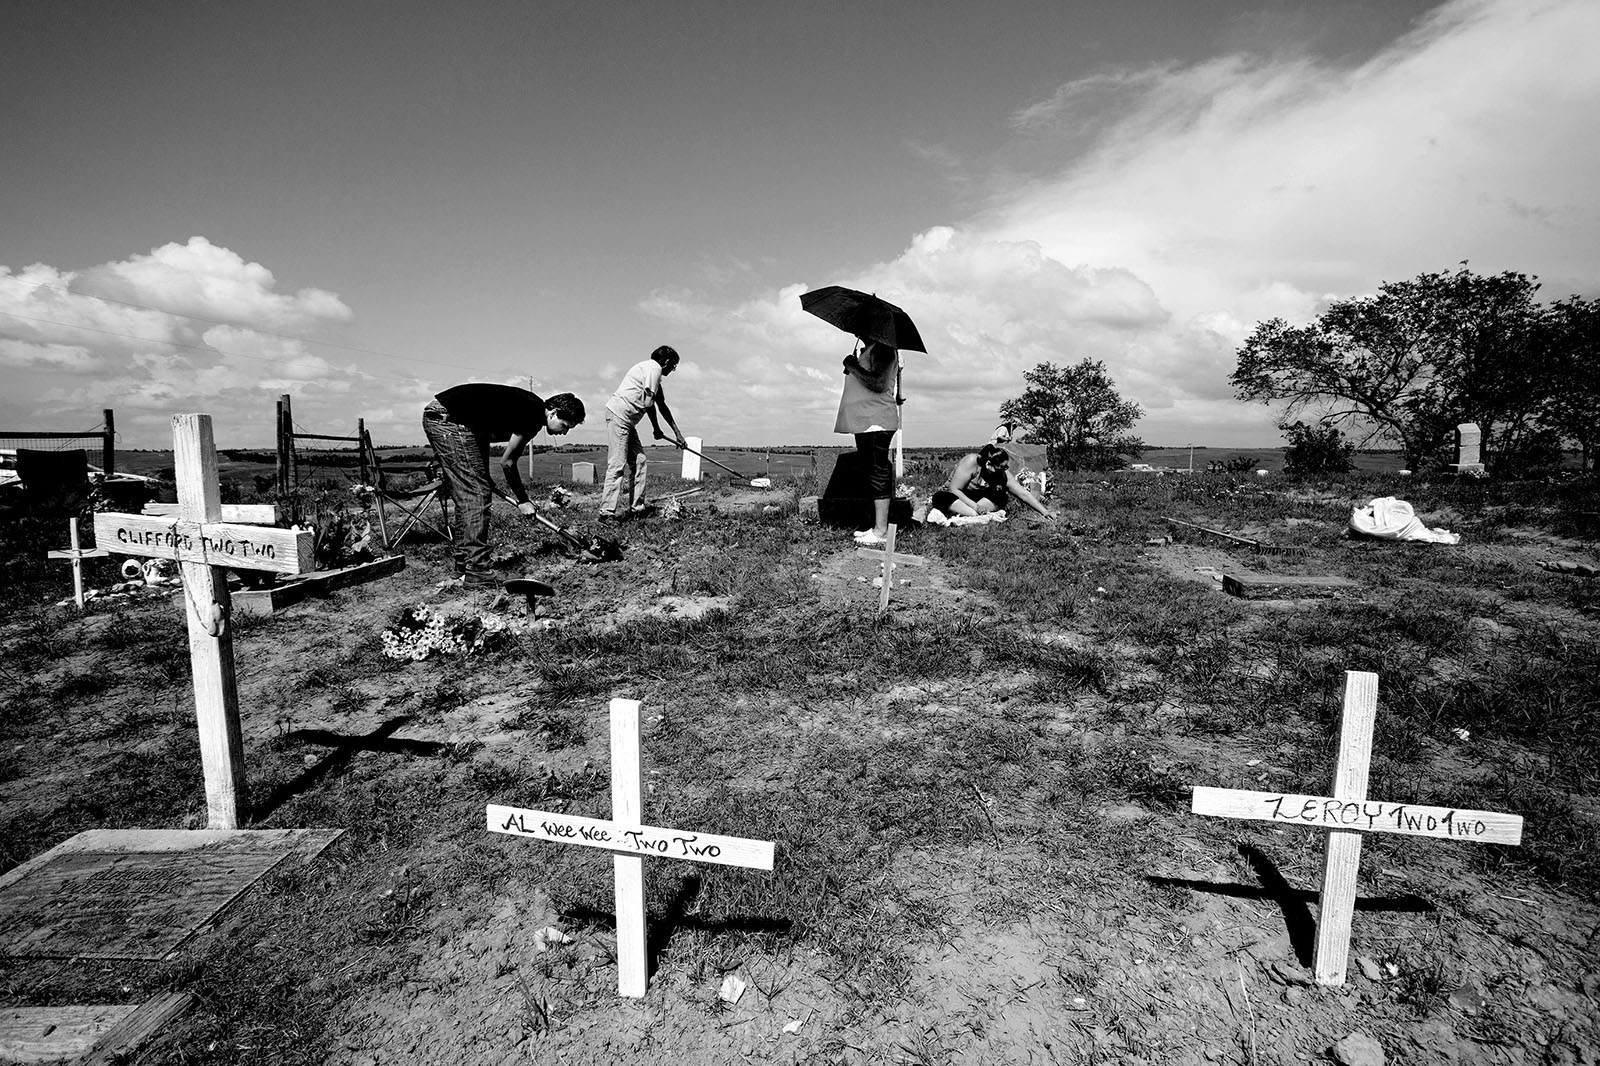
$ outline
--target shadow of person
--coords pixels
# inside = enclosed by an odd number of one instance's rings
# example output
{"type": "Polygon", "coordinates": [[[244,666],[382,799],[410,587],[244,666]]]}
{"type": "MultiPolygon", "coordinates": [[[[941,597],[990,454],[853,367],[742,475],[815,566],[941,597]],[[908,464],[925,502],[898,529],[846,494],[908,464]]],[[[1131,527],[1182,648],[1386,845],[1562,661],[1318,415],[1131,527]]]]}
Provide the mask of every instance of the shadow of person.
{"type": "MultiPolygon", "coordinates": [[[[1295,888],[1289,884],[1270,857],[1251,844],[1241,843],[1237,849],[1256,875],[1259,885],[1225,884],[1195,879],[1146,876],[1147,883],[1167,887],[1181,887],[1208,894],[1243,899],[1268,900],[1276,904],[1281,912],[1291,947],[1299,963],[1306,968],[1312,967],[1316,935],[1316,925],[1309,904],[1319,899],[1319,891],[1295,888]]],[[[1358,897],[1354,909],[1358,911],[1428,913],[1436,910],[1432,903],[1414,894],[1395,897],[1358,897]]]]}

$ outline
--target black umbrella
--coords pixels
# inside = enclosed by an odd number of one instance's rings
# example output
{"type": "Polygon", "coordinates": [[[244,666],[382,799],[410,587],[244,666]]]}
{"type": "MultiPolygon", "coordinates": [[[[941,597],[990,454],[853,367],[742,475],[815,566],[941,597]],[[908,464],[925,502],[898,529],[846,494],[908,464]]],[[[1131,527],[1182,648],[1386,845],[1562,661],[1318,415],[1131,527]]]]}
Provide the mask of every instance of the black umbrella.
{"type": "Polygon", "coordinates": [[[927,351],[916,327],[904,310],[874,295],[839,286],[829,286],[801,294],[802,309],[855,336],[880,342],[898,350],[927,351]]]}

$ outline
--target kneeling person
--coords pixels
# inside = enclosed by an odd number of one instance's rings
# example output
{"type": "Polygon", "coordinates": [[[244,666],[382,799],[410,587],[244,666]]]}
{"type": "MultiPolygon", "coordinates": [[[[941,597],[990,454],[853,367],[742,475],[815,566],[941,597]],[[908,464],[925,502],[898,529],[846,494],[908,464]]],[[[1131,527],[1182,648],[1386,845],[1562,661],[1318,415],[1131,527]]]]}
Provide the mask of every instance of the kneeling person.
{"type": "Polygon", "coordinates": [[[1018,500],[1047,519],[1054,520],[1055,514],[1044,507],[1019,481],[1009,469],[1009,456],[1003,447],[992,443],[984,446],[979,452],[969,453],[960,460],[947,486],[933,494],[930,506],[949,516],[975,516],[1007,510],[1012,499],[1018,500]]]}
{"type": "Polygon", "coordinates": [[[531,439],[542,429],[551,436],[565,434],[571,427],[583,422],[586,414],[582,401],[572,394],[562,393],[545,400],[523,388],[489,383],[467,383],[440,392],[423,411],[423,430],[439,461],[446,488],[458,511],[452,530],[452,544],[456,570],[470,584],[499,584],[490,564],[489,525],[494,488],[489,469],[490,442],[508,441],[500,461],[503,476],[523,515],[535,513],[516,465],[531,439]]]}

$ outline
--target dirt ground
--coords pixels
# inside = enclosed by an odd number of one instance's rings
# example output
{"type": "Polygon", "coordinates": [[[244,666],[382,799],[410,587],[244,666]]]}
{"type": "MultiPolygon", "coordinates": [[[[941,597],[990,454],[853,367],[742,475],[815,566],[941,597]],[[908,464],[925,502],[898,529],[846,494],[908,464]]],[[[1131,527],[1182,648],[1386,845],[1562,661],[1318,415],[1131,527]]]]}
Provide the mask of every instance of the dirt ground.
{"type": "MultiPolygon", "coordinates": [[[[1237,602],[1221,594],[1220,574],[1257,566],[1362,576],[1363,557],[1348,547],[1304,561],[1263,559],[1198,538],[1097,557],[1092,526],[915,532],[898,545],[924,562],[895,568],[889,634],[929,662],[879,685],[855,683],[871,664],[802,668],[741,658],[824,638],[839,617],[870,625],[879,600],[877,559],[795,515],[792,495],[728,489],[688,504],[685,518],[623,529],[624,561],[595,565],[524,536],[520,570],[556,586],[525,643],[582,635],[594,659],[553,664],[539,653],[343,668],[375,657],[376,634],[409,604],[530,622],[520,601],[453,585],[438,545],[415,548],[403,573],[296,607],[239,633],[238,681],[262,827],[347,817],[365,834],[359,851],[332,853],[250,898],[184,962],[87,974],[66,963],[3,963],[4,1005],[175,987],[291,949],[244,926],[294,920],[284,937],[327,937],[327,967],[282,971],[253,993],[204,993],[197,1017],[175,1023],[136,1062],[320,1061],[348,1066],[544,1063],[1323,1063],[1351,1033],[1372,1036],[1389,1063],[1600,1064],[1600,900],[1510,862],[1485,866],[1460,843],[1368,836],[1346,985],[1324,989],[1309,982],[1321,834],[1189,815],[1187,785],[1289,789],[1326,774],[1327,744],[1289,716],[1197,729],[1204,702],[1170,684],[1173,654],[1198,671],[1205,644],[1157,652],[1110,610],[1144,571],[1202,598],[1239,646],[1323,601],[1237,602]],[[773,875],[649,862],[654,977],[644,1000],[618,1000],[606,855],[483,833],[484,801],[606,815],[607,695],[644,699],[648,814],[778,841],[773,875]],[[967,552],[1047,543],[1082,569],[1030,576],[1082,589],[1082,612],[1030,619],[996,582],[970,583],[967,552]],[[917,820],[917,831],[860,836],[872,880],[798,872],[804,848],[866,830],[825,824],[823,796],[856,797],[861,825],[917,820]],[[326,1018],[313,1054],[281,1030],[250,1031],[251,996],[315,1005],[326,1018]],[[906,809],[877,812],[876,797],[914,749],[930,766],[906,809]],[[1090,653],[1116,665],[1111,684],[1068,686],[1057,674],[1090,653]],[[731,587],[718,574],[760,542],[764,585],[731,587]],[[366,939],[347,940],[330,898],[357,899],[366,939]],[[637,657],[621,681],[599,666],[632,647],[637,657]],[[418,809],[447,827],[431,838],[406,823],[418,809]],[[730,975],[746,986],[735,1003],[718,995],[730,975]]],[[[27,685],[74,694],[53,709],[14,695],[0,790],[5,825],[36,827],[5,846],[7,867],[88,825],[204,823],[195,777],[129,786],[139,767],[192,762],[192,707],[181,649],[154,654],[135,628],[179,636],[160,598],[83,618],[51,613],[48,639],[63,648],[29,670],[27,685]]],[[[1484,655],[1538,624],[1594,641],[1600,623],[1585,610],[1506,598],[1464,630],[1484,655]]],[[[1539,559],[1595,561],[1592,544],[1525,530],[1467,550],[1474,568],[1537,576],[1539,559]]],[[[1419,739],[1431,781],[1469,786],[1486,766],[1483,750],[1436,736],[1419,739]]],[[[43,624],[11,621],[2,634],[13,663],[43,624]]],[[[1265,523],[1246,534],[1289,541],[1294,525],[1265,523]]],[[[1600,810],[1577,795],[1574,816],[1593,830],[1600,810]]],[[[1240,675],[1275,669],[1245,655],[1240,675]]]]}

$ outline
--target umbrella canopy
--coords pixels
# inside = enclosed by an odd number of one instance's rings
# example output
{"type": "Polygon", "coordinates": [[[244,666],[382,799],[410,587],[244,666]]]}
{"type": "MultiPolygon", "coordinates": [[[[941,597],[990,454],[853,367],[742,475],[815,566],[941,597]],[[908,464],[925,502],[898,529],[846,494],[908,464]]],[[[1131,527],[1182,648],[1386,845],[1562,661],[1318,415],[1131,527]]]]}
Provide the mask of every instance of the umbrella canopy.
{"type": "Polygon", "coordinates": [[[880,342],[898,350],[927,351],[915,325],[902,309],[871,294],[839,286],[829,286],[801,294],[802,309],[854,336],[880,342]]]}

